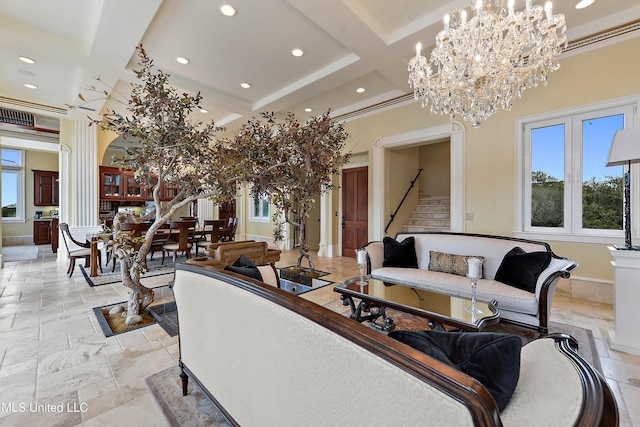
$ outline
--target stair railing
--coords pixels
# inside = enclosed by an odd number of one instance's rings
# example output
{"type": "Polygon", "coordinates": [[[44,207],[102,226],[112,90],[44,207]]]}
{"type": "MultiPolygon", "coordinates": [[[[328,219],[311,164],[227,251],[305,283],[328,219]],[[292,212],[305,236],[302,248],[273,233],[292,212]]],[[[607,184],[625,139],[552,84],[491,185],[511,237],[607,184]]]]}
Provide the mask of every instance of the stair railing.
{"type": "Polygon", "coordinates": [[[388,229],[392,223],[394,221],[395,217],[402,206],[405,200],[412,189],[415,183],[423,170],[422,168],[419,168],[417,174],[413,180],[412,180],[408,189],[397,207],[395,211],[390,217],[390,219],[386,226],[384,230],[385,235],[386,234],[388,229]]]}

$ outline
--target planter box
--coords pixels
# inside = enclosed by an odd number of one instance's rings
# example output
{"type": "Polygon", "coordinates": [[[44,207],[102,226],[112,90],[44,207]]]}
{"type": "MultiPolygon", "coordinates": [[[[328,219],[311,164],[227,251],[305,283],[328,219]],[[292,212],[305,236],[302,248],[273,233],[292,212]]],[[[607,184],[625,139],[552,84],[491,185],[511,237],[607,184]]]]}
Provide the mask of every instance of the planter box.
{"type": "Polygon", "coordinates": [[[299,283],[311,287],[313,284],[313,279],[317,279],[321,276],[323,272],[315,271],[312,272],[305,269],[298,269],[294,267],[285,267],[280,269],[280,278],[293,282],[299,283]]]}

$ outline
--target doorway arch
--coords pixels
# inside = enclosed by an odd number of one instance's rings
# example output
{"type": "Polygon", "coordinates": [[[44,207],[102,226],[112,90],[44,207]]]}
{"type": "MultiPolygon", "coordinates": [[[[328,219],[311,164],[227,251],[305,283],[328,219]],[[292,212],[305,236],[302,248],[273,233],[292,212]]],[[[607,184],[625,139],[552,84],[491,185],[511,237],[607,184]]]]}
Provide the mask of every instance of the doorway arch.
{"type": "Polygon", "coordinates": [[[466,174],[465,163],[465,128],[460,122],[452,121],[450,123],[398,134],[380,137],[374,142],[373,157],[373,168],[375,172],[372,176],[373,180],[372,185],[374,189],[372,204],[372,240],[382,240],[384,236],[384,219],[386,210],[385,201],[385,182],[388,166],[385,162],[385,150],[403,148],[433,141],[449,138],[450,142],[451,174],[450,178],[451,184],[451,231],[458,232],[463,232],[465,228],[465,178],[466,174]]]}

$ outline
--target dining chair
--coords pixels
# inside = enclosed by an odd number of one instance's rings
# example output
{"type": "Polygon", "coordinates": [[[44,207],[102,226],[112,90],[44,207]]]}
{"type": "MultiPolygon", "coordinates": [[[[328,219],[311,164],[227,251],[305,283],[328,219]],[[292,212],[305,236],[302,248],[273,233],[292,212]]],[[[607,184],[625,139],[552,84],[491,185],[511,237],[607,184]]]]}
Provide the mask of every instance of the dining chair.
{"type": "Polygon", "coordinates": [[[221,233],[220,241],[234,241],[238,222],[238,218],[230,217],[227,224],[223,229],[221,233]]]}
{"type": "Polygon", "coordinates": [[[170,229],[174,230],[175,229],[179,230],[177,242],[166,243],[163,247],[162,261],[161,264],[164,265],[165,255],[168,253],[172,253],[173,257],[173,265],[176,261],[177,252],[185,252],[187,257],[190,258],[190,254],[193,244],[192,246],[191,240],[195,231],[195,221],[171,221],[170,225],[170,229]]]}
{"type": "Polygon", "coordinates": [[[101,260],[101,253],[99,249],[97,252],[97,260],[91,260],[91,243],[87,241],[83,243],[75,240],[71,234],[67,223],[60,223],[59,228],[62,232],[63,239],[69,258],[69,265],[66,273],[71,277],[74,271],[76,259],[83,258],[85,267],[89,267],[91,262],[97,262],[101,272],[103,272],[100,260],[101,260]],[[71,249],[69,241],[81,248],[78,249],[71,249]]]}
{"type": "Polygon", "coordinates": [[[203,232],[204,240],[198,241],[196,245],[197,249],[203,248],[202,249],[206,250],[211,243],[217,243],[220,239],[222,229],[226,222],[225,220],[217,220],[204,220],[204,225],[203,232]]]}

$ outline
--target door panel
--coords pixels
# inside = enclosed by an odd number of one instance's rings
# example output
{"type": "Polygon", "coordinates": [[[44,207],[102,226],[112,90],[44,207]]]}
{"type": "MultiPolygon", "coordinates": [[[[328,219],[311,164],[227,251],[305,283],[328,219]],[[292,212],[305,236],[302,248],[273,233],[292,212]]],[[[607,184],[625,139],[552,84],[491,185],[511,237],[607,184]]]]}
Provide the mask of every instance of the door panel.
{"type": "Polygon", "coordinates": [[[343,208],[342,229],[342,256],[355,257],[355,250],[368,242],[368,167],[360,167],[356,168],[344,169],[342,172],[342,204],[343,208]]]}

